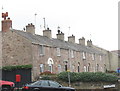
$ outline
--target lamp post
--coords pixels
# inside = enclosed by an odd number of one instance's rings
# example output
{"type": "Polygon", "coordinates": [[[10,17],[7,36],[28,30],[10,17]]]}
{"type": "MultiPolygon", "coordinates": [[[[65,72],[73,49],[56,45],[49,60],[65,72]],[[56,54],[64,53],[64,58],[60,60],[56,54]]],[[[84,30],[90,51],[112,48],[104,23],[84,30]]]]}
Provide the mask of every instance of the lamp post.
{"type": "Polygon", "coordinates": [[[67,70],[68,74],[68,84],[70,88],[71,86],[70,75],[70,70],[67,70]]]}

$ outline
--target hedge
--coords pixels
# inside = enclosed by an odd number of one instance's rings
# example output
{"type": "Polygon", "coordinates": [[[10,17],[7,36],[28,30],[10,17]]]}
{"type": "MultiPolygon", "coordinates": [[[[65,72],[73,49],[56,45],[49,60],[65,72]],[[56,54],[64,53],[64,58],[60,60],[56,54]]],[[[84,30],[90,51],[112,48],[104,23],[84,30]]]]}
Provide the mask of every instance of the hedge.
{"type": "MultiPolygon", "coordinates": [[[[68,82],[68,72],[62,72],[57,75],[58,79],[68,82]]],[[[77,81],[77,78],[78,74],[74,72],[69,72],[71,82],[73,82],[77,81]]]]}
{"type": "Polygon", "coordinates": [[[2,70],[13,71],[11,70],[22,69],[28,69],[32,68],[32,67],[31,63],[30,65],[20,65],[12,66],[8,66],[2,67],[2,70]]]}
{"type": "MultiPolygon", "coordinates": [[[[118,78],[117,77],[117,76],[110,74],[99,72],[83,72],[79,73],[71,72],[69,74],[70,74],[70,78],[71,82],[81,81],[82,82],[116,82],[118,78]]],[[[68,72],[62,72],[57,75],[58,79],[68,82],[68,77],[68,72]]]]}

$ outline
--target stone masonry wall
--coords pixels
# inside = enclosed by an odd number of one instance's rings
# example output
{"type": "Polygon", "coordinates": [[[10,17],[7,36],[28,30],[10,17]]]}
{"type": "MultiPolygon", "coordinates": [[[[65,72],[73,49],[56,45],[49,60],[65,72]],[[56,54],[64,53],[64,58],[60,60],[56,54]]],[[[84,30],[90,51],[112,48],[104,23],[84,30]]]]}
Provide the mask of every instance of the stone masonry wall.
{"type": "Polygon", "coordinates": [[[39,76],[40,72],[40,64],[43,64],[44,66],[44,71],[48,71],[49,69],[48,59],[51,58],[53,61],[54,62],[52,66],[53,67],[52,72],[57,73],[61,72],[61,71],[65,71],[65,65],[67,64],[68,70],[69,70],[73,72],[78,72],[78,63],[80,63],[79,68],[80,72],[84,72],[85,71],[84,66],[86,66],[86,71],[88,71],[88,65],[89,67],[89,72],[94,72],[99,71],[104,72],[105,58],[103,54],[101,59],[100,61],[100,56],[99,54],[95,54],[95,60],[92,60],[92,53],[87,53],[86,56],[86,60],[83,60],[82,56],[82,52],[74,51],[73,50],[74,57],[71,57],[70,52],[70,50],[66,49],[60,49],[60,54],[58,57],[57,53],[57,49],[56,47],[44,46],[44,55],[40,55],[40,51],[39,46],[41,46],[37,44],[33,44],[32,47],[33,47],[32,50],[33,48],[32,54],[33,52],[33,73],[34,77],[35,77],[39,76]],[[98,70],[96,70],[96,66],[97,64],[99,65],[98,68],[98,70]],[[58,67],[58,65],[61,65],[61,70],[58,67]],[[66,62],[67,60],[67,63],[64,63],[66,62]]]}
{"type": "Polygon", "coordinates": [[[31,42],[25,38],[12,31],[7,31],[9,32],[3,32],[2,35],[2,46],[3,44],[2,49],[2,53],[3,57],[1,58],[3,58],[2,63],[3,66],[16,65],[24,65],[31,64],[32,62],[32,54],[31,49],[32,51],[31,46],[31,42]]]}

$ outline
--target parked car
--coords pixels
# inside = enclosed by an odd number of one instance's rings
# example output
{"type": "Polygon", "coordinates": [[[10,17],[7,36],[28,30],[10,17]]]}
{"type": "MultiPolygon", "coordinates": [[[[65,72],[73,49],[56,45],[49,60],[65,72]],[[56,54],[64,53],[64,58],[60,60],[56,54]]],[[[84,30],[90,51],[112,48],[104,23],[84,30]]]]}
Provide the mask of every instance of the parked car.
{"type": "Polygon", "coordinates": [[[41,81],[37,81],[35,82],[30,84],[26,84],[22,89],[22,91],[76,91],[75,88],[67,87],[65,87],[54,81],[46,80],[39,80],[41,81]]]}
{"type": "Polygon", "coordinates": [[[14,89],[15,84],[13,82],[0,80],[0,91],[13,91],[14,89]]]}

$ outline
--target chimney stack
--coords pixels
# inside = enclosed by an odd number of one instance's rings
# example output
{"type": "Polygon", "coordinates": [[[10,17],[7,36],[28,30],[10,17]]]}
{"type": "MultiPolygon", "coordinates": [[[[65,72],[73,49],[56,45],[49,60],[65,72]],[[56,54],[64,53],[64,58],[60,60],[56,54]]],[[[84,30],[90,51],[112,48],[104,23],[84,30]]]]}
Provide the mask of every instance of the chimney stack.
{"type": "Polygon", "coordinates": [[[5,17],[8,17],[8,12],[4,13],[2,13],[2,18],[4,18],[4,20],[2,20],[2,32],[6,32],[10,30],[11,27],[12,29],[12,20],[10,20],[10,18],[5,19],[7,18],[5,17]]]}
{"type": "Polygon", "coordinates": [[[85,38],[83,37],[79,39],[79,44],[85,46],[85,38]]]}
{"type": "Polygon", "coordinates": [[[35,26],[31,23],[30,25],[29,23],[26,27],[26,32],[33,34],[35,34],[35,26]]]}
{"type": "Polygon", "coordinates": [[[73,36],[69,36],[68,38],[68,42],[75,43],[75,36],[71,35],[73,36]]]}
{"type": "Polygon", "coordinates": [[[90,47],[92,46],[92,41],[90,40],[87,41],[87,46],[90,47]]]}
{"type": "Polygon", "coordinates": [[[56,34],[57,38],[57,39],[65,41],[64,40],[64,33],[62,33],[58,28],[58,34],[56,34]]]}
{"type": "Polygon", "coordinates": [[[45,36],[49,38],[53,38],[51,36],[51,31],[48,27],[47,30],[43,30],[43,36],[45,36]]]}

